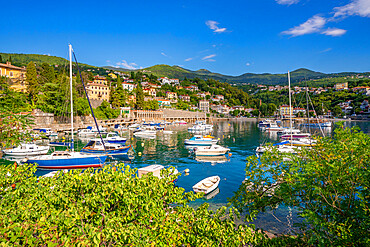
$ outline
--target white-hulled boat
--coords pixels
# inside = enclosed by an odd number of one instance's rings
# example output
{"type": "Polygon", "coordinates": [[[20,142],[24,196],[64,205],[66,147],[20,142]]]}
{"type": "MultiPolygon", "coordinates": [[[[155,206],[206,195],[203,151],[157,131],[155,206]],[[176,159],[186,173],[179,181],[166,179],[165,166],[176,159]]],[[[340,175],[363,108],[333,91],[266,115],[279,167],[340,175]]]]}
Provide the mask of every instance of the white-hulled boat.
{"type": "Polygon", "coordinates": [[[42,155],[46,154],[49,151],[50,147],[48,146],[40,146],[32,143],[28,143],[26,144],[22,144],[15,148],[2,150],[5,155],[14,156],[23,156],[23,157],[27,156],[42,155]]]}
{"type": "MultiPolygon", "coordinates": [[[[298,147],[293,146],[289,145],[280,145],[276,146],[278,152],[281,153],[285,153],[296,154],[297,152],[298,147]]],[[[256,150],[257,154],[261,154],[267,151],[272,151],[272,147],[268,146],[258,146],[256,150]]]]}
{"type": "Polygon", "coordinates": [[[214,144],[215,144],[219,141],[217,139],[209,137],[209,136],[194,135],[193,137],[184,141],[185,145],[203,146],[208,146],[214,144]]]}
{"type": "MultiPolygon", "coordinates": [[[[165,169],[165,167],[161,165],[148,165],[150,166],[143,167],[138,169],[138,177],[140,178],[145,175],[150,173],[154,176],[159,178],[162,179],[163,177],[161,174],[161,170],[165,169]]],[[[169,177],[171,175],[175,175],[179,173],[177,169],[176,168],[172,168],[175,169],[171,171],[169,175],[168,173],[169,177]]],[[[175,182],[178,180],[176,179],[173,181],[171,182],[175,182]]]]}
{"type": "Polygon", "coordinates": [[[195,193],[203,193],[207,194],[211,192],[217,188],[219,184],[220,180],[220,177],[218,176],[212,176],[204,179],[199,182],[192,187],[195,193]]]}
{"type": "Polygon", "coordinates": [[[114,132],[109,132],[105,138],[103,138],[104,142],[109,143],[114,143],[118,144],[125,145],[127,139],[120,136],[119,135],[118,133],[114,132]]]}
{"type": "Polygon", "coordinates": [[[277,132],[279,136],[280,135],[286,135],[297,134],[301,132],[299,129],[289,128],[281,128],[283,129],[277,132]]]}
{"type": "Polygon", "coordinates": [[[156,133],[158,132],[154,131],[148,130],[143,130],[141,131],[135,132],[133,135],[136,137],[144,137],[144,138],[146,137],[151,138],[156,137],[156,133]]]}
{"type": "Polygon", "coordinates": [[[82,129],[78,130],[77,135],[80,137],[94,137],[98,134],[95,132],[93,132],[91,128],[85,128],[87,129],[82,129]]]}
{"type": "Polygon", "coordinates": [[[209,146],[205,147],[196,147],[194,150],[194,154],[198,156],[214,156],[223,155],[227,153],[231,149],[223,147],[219,145],[214,144],[214,145],[209,146]]]}

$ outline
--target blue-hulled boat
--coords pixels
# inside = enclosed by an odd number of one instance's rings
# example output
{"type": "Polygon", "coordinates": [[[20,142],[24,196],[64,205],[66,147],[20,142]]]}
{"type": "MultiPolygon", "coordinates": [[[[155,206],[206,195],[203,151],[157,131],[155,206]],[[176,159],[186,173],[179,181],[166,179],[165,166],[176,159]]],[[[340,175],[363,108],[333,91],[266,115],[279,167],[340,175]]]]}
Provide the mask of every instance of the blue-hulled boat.
{"type": "Polygon", "coordinates": [[[89,142],[86,146],[81,149],[81,153],[94,154],[100,154],[115,155],[119,155],[126,154],[129,150],[131,147],[131,145],[127,146],[124,146],[120,144],[114,143],[108,143],[104,141],[104,146],[102,140],[100,139],[93,139],[89,141],[89,142]]]}
{"type": "Polygon", "coordinates": [[[105,138],[103,138],[104,142],[107,143],[114,143],[118,144],[125,145],[125,144],[127,140],[127,139],[120,136],[119,135],[118,133],[114,132],[109,132],[105,138]]]}
{"type": "Polygon", "coordinates": [[[83,169],[91,167],[96,168],[101,167],[107,158],[107,155],[104,154],[100,155],[94,155],[84,154],[79,152],[63,151],[56,151],[49,155],[45,155],[37,156],[33,158],[25,158],[22,162],[24,163],[37,164],[38,168],[45,169],[83,169]]]}

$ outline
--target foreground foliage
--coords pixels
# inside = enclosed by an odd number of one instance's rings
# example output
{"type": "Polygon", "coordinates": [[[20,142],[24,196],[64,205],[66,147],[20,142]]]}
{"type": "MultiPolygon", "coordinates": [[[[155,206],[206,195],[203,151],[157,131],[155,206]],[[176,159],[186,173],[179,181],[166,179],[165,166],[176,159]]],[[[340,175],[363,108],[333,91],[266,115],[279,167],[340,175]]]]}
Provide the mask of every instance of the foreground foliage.
{"type": "Polygon", "coordinates": [[[247,210],[251,213],[276,209],[277,205],[284,205],[295,207],[303,219],[303,224],[297,225],[300,229],[295,233],[299,237],[290,240],[285,237],[284,241],[296,243],[305,243],[305,245],[336,246],[368,246],[370,242],[370,194],[369,190],[370,184],[370,174],[369,170],[370,156],[370,137],[354,128],[346,129],[340,127],[336,129],[333,139],[327,138],[319,140],[319,144],[312,149],[303,149],[297,156],[277,154],[276,152],[266,153],[259,159],[255,157],[249,157],[246,170],[246,180],[232,199],[233,203],[241,210],[247,210]]]}
{"type": "Polygon", "coordinates": [[[77,170],[66,173],[61,172],[54,178],[35,177],[33,173],[37,167],[28,165],[20,166],[15,171],[14,166],[0,167],[0,242],[4,244],[17,245],[47,246],[66,245],[87,246],[91,245],[170,246],[239,246],[256,243],[262,239],[261,234],[254,234],[252,228],[244,226],[236,226],[231,219],[232,215],[225,217],[225,207],[216,212],[208,211],[208,205],[204,204],[195,210],[186,204],[200,196],[191,193],[184,193],[184,189],[174,186],[171,181],[175,176],[159,179],[150,175],[140,179],[135,175],[135,171],[126,166],[120,164],[115,167],[109,165],[98,171],[88,170],[82,173],[77,170]]]}

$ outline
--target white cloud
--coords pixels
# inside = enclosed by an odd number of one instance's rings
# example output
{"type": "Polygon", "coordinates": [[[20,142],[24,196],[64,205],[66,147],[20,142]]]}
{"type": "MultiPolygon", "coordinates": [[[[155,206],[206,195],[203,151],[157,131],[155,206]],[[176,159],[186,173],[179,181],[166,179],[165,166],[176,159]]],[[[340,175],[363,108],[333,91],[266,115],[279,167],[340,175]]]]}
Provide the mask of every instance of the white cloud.
{"type": "Polygon", "coordinates": [[[328,48],[326,49],[325,49],[321,51],[320,52],[320,53],[324,53],[328,52],[332,50],[332,48],[328,48]]]}
{"type": "Polygon", "coordinates": [[[370,17],[370,0],[352,0],[352,2],[346,5],[339,7],[334,8],[334,18],[337,17],[345,17],[353,15],[358,15],[362,17],[370,17]]]}
{"type": "Polygon", "coordinates": [[[166,57],[167,57],[169,56],[164,53],[165,52],[160,52],[162,53],[160,54],[166,57]]]}
{"type": "Polygon", "coordinates": [[[277,0],[275,1],[279,4],[286,5],[291,5],[299,2],[301,0],[277,0]]]}
{"type": "Polygon", "coordinates": [[[315,15],[302,24],[298,26],[282,32],[282,34],[284,34],[294,36],[299,36],[307,34],[320,32],[321,30],[327,22],[327,20],[323,17],[316,15],[315,15]]]}
{"type": "MultiPolygon", "coordinates": [[[[125,60],[122,60],[122,62],[117,62],[115,67],[120,68],[124,68],[128,69],[133,70],[139,69],[138,65],[135,63],[129,63],[125,60]]],[[[140,69],[142,68],[141,66],[140,69]]]]}
{"type": "Polygon", "coordinates": [[[320,33],[330,36],[340,36],[344,35],[347,31],[347,30],[336,28],[329,28],[325,30],[320,33]]]}
{"type": "Polygon", "coordinates": [[[210,58],[212,58],[216,56],[216,54],[212,54],[207,56],[206,56],[202,58],[202,60],[206,60],[210,61],[211,60],[216,61],[210,58]]]}
{"type": "Polygon", "coordinates": [[[217,60],[213,59],[209,59],[205,61],[214,62],[217,60]]]}
{"type": "Polygon", "coordinates": [[[247,61],[246,66],[250,66],[252,64],[248,62],[247,61]]]}
{"type": "Polygon", "coordinates": [[[194,59],[190,57],[191,58],[184,59],[186,60],[183,60],[187,62],[192,60],[194,59]]]}
{"type": "Polygon", "coordinates": [[[218,25],[219,23],[215,21],[209,20],[207,22],[206,20],[206,25],[212,30],[214,31],[212,32],[220,33],[224,32],[228,29],[225,28],[222,28],[218,27],[218,25]]]}

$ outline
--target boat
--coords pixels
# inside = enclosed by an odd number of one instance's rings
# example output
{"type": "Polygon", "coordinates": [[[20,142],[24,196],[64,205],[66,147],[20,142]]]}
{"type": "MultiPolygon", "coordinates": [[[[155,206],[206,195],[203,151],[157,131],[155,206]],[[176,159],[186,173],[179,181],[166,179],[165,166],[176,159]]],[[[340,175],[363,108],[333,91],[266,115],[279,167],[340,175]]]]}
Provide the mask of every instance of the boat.
{"type": "MultiPolygon", "coordinates": [[[[74,151],[73,130],[73,102],[72,79],[72,47],[73,46],[69,45],[70,71],[70,100],[71,112],[71,147],[72,151],[56,151],[49,155],[42,155],[31,158],[25,158],[22,163],[36,163],[38,166],[38,168],[47,169],[72,169],[76,168],[81,169],[92,167],[101,167],[107,158],[107,154],[88,154],[74,151]]],[[[95,117],[90,104],[91,111],[95,121],[95,117]]],[[[85,88],[85,92],[88,100],[89,100],[87,94],[85,88]]],[[[76,64],[78,68],[77,59],[76,64]]]]}
{"type": "Polygon", "coordinates": [[[36,128],[32,130],[35,131],[41,134],[45,134],[46,137],[54,138],[58,137],[58,134],[55,132],[50,129],[52,128],[36,128]]]}
{"type": "MultiPolygon", "coordinates": [[[[281,144],[275,146],[275,147],[279,153],[286,153],[293,154],[297,154],[297,147],[290,145],[284,145],[288,143],[283,144],[279,143],[281,144]]],[[[273,151],[273,148],[270,146],[259,146],[258,148],[257,146],[256,152],[257,154],[261,154],[267,151],[273,151]]]]}
{"type": "Polygon", "coordinates": [[[231,149],[223,147],[219,145],[213,144],[213,145],[205,147],[196,147],[193,151],[196,156],[214,156],[223,155],[227,153],[231,149]]]}
{"type": "Polygon", "coordinates": [[[311,119],[310,118],[309,123],[302,123],[301,126],[317,128],[323,127],[328,128],[332,127],[332,122],[328,120],[322,119],[317,119],[313,120],[311,119]]]}
{"type": "Polygon", "coordinates": [[[119,135],[118,133],[114,132],[110,132],[105,136],[107,137],[103,138],[103,141],[107,143],[114,143],[118,144],[125,145],[125,144],[127,140],[127,139],[120,136],[119,135]]]}
{"type": "Polygon", "coordinates": [[[193,137],[184,141],[185,145],[203,146],[209,146],[213,144],[217,144],[218,140],[213,138],[206,138],[200,135],[194,135],[193,137]]]}
{"type": "Polygon", "coordinates": [[[261,128],[267,128],[271,126],[273,124],[277,125],[276,121],[270,120],[272,119],[265,119],[260,121],[259,120],[258,127],[261,128]]]}
{"type": "MultiPolygon", "coordinates": [[[[163,178],[163,173],[161,176],[161,170],[165,169],[165,167],[161,165],[148,165],[150,166],[143,167],[138,169],[138,177],[140,178],[147,174],[151,173],[152,175],[161,179],[163,178]]],[[[168,175],[168,176],[173,175],[175,175],[179,173],[177,169],[173,168],[173,169],[168,175]]],[[[178,180],[176,179],[171,182],[175,182],[178,180]]]]}
{"type": "Polygon", "coordinates": [[[42,146],[32,143],[24,143],[26,144],[21,144],[17,147],[3,150],[3,152],[5,155],[14,156],[30,156],[47,154],[50,148],[50,146],[42,146]]]}
{"type": "Polygon", "coordinates": [[[87,145],[86,145],[81,149],[81,153],[94,154],[100,154],[119,155],[126,154],[129,150],[131,147],[131,145],[127,146],[123,146],[122,144],[116,143],[108,143],[104,141],[102,143],[101,139],[97,138],[89,141],[87,145]]]}
{"type": "Polygon", "coordinates": [[[131,129],[132,130],[137,128],[141,126],[140,124],[136,123],[133,124],[128,127],[128,129],[131,129]]]}
{"type": "Polygon", "coordinates": [[[289,128],[282,128],[281,130],[276,133],[279,135],[286,135],[297,134],[301,132],[299,129],[289,128]]]}
{"type": "Polygon", "coordinates": [[[286,140],[299,139],[304,138],[308,138],[312,135],[309,133],[297,133],[293,134],[285,134],[280,136],[281,139],[286,140]]]}
{"type": "Polygon", "coordinates": [[[136,137],[148,137],[150,138],[153,137],[151,138],[155,137],[157,132],[156,131],[148,130],[140,130],[142,131],[135,132],[133,135],[136,137]]]}
{"type": "Polygon", "coordinates": [[[78,136],[81,137],[93,137],[97,135],[97,133],[92,131],[92,127],[88,127],[85,129],[79,129],[77,133],[78,136]]]}
{"type": "Polygon", "coordinates": [[[283,145],[288,145],[297,146],[306,147],[315,146],[317,143],[317,141],[310,138],[301,138],[299,139],[294,139],[290,140],[290,139],[285,141],[283,145]]]}
{"type": "Polygon", "coordinates": [[[195,193],[203,193],[207,194],[215,190],[218,186],[220,181],[220,177],[218,176],[212,176],[204,179],[199,182],[192,187],[195,193]]]}
{"type": "Polygon", "coordinates": [[[108,155],[97,155],[85,154],[80,152],[66,151],[56,151],[49,155],[42,155],[31,158],[25,158],[21,163],[37,164],[38,168],[45,169],[83,169],[91,167],[96,168],[101,167],[105,161],[108,155]]]}

